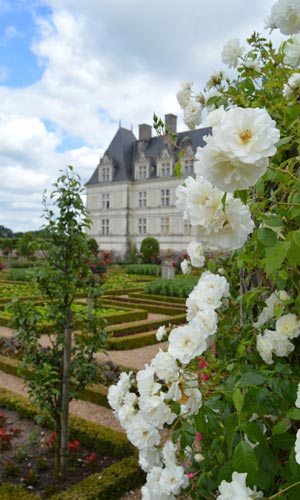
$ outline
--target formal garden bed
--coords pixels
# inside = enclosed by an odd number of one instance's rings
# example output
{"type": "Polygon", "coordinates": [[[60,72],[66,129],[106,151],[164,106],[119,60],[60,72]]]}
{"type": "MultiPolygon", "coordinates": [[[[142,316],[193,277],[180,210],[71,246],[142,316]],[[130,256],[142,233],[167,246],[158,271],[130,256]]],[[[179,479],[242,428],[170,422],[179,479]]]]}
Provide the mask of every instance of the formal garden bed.
{"type": "Polygon", "coordinates": [[[26,399],[0,388],[0,498],[4,500],[48,498],[52,500],[95,499],[119,498],[126,490],[139,486],[143,478],[132,448],[124,435],[98,425],[93,424],[77,417],[72,417],[71,423],[69,447],[70,453],[70,461],[67,479],[62,481],[55,477],[53,471],[53,445],[55,438],[55,434],[52,429],[36,424],[33,419],[37,412],[31,407],[26,399]]]}

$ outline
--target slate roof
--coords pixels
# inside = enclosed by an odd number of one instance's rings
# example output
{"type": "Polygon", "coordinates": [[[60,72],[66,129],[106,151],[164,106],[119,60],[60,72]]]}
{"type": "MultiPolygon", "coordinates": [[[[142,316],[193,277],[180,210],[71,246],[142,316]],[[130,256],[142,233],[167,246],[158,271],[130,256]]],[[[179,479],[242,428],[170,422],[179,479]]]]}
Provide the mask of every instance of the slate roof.
{"type": "MultiPolygon", "coordinates": [[[[138,141],[132,132],[124,128],[120,127],[111,142],[105,153],[113,158],[116,168],[115,173],[111,182],[123,181],[128,180],[133,180],[134,167],[134,163],[140,151],[143,151],[146,157],[150,159],[150,164],[156,164],[156,158],[159,157],[166,144],[164,136],[153,137],[147,141],[138,141]]],[[[184,132],[176,133],[176,143],[178,147],[190,144],[195,151],[197,147],[202,147],[206,144],[202,138],[211,133],[211,128],[207,127],[201,129],[191,130],[184,132]]],[[[85,185],[93,185],[99,183],[99,172],[100,162],[87,184],[85,185]]],[[[173,157],[176,160],[179,149],[174,146],[170,146],[173,157]]],[[[156,177],[156,170],[152,176],[156,177]]]]}

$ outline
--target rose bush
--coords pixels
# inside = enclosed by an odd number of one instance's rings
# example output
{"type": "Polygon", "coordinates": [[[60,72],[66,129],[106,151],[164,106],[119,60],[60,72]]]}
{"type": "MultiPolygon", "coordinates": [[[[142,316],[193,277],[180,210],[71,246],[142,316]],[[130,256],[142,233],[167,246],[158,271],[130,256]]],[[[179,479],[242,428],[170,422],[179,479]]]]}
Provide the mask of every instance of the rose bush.
{"type": "Polygon", "coordinates": [[[243,47],[238,40],[231,40],[224,48],[222,55],[225,64],[236,69],[236,77],[229,79],[223,72],[213,73],[202,93],[195,93],[190,82],[185,82],[177,95],[188,127],[197,126],[201,115],[206,116],[213,132],[205,138],[206,146],[198,150],[194,177],[189,177],[177,190],[177,205],[193,228],[193,241],[188,250],[191,265],[202,266],[202,250],[207,256],[208,270],[199,268],[199,281],[187,299],[186,324],[170,329],[168,350],[159,352],[151,362],[135,376],[131,373],[122,375],[119,382],[109,390],[109,401],[132,443],[139,449],[140,465],[148,476],[141,493],[144,500],[172,500],[177,497],[204,500],[253,500],[258,498],[288,500],[300,498],[300,341],[300,282],[300,192],[299,160],[300,148],[300,70],[300,0],[279,0],[274,4],[266,28],[278,29],[289,38],[276,49],[271,41],[255,33],[247,40],[248,47],[243,47]]]}

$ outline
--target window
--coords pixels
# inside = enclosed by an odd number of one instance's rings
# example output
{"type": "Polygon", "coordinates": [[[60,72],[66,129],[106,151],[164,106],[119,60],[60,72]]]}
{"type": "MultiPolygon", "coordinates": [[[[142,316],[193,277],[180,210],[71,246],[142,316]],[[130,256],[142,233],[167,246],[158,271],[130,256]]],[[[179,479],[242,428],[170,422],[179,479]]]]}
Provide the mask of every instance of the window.
{"type": "Polygon", "coordinates": [[[161,166],[161,177],[167,177],[171,175],[171,165],[168,161],[168,163],[162,163],[161,166]]]}
{"type": "Polygon", "coordinates": [[[138,204],[139,208],[146,208],[147,206],[147,192],[145,191],[140,191],[138,194],[138,204]]]}
{"type": "Polygon", "coordinates": [[[137,178],[138,180],[142,180],[147,178],[147,167],[146,165],[142,165],[137,168],[137,178]]]}
{"type": "Polygon", "coordinates": [[[189,235],[187,236],[191,235],[191,227],[192,227],[190,223],[188,222],[190,221],[184,220],[184,225],[183,229],[184,235],[189,235]]]}
{"type": "Polygon", "coordinates": [[[162,189],[161,192],[161,205],[164,206],[170,206],[170,189],[162,189]]]}
{"type": "Polygon", "coordinates": [[[102,169],[102,182],[110,182],[111,178],[111,167],[109,166],[103,166],[102,169]]]}
{"type": "Polygon", "coordinates": [[[193,175],[194,171],[194,160],[184,160],[182,163],[182,174],[185,175],[193,175]]]}
{"type": "Polygon", "coordinates": [[[109,193],[102,193],[102,209],[108,209],[110,208],[110,204],[109,193]]]}
{"type": "Polygon", "coordinates": [[[161,233],[162,235],[166,235],[170,234],[170,218],[168,217],[162,217],[161,220],[161,233]]]}
{"type": "Polygon", "coordinates": [[[109,219],[102,219],[101,224],[101,229],[102,235],[109,235],[109,219]]]}
{"type": "Polygon", "coordinates": [[[147,232],[147,223],[146,218],[139,218],[138,221],[138,234],[141,235],[145,235],[147,232]]]}

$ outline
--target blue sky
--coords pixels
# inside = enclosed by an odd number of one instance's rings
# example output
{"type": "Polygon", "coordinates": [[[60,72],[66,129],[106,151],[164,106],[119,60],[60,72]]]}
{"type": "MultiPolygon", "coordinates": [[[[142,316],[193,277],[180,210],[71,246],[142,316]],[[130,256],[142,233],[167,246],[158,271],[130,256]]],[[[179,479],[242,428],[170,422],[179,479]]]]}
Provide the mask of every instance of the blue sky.
{"type": "Polygon", "coordinates": [[[41,226],[42,196],[44,189],[50,191],[60,169],[72,164],[84,183],[88,180],[120,124],[137,132],[139,123],[152,123],[153,112],[162,117],[168,112],[179,115],[179,128],[184,129],[176,95],[182,81],[193,80],[196,90],[201,90],[213,72],[224,68],[220,55],[224,44],[231,38],[238,38],[243,42],[254,30],[263,31],[264,20],[270,12],[273,0],[252,0],[250,10],[248,0],[212,0],[208,3],[201,0],[187,0],[183,3],[179,0],[126,0],[0,0],[0,135],[1,139],[0,160],[1,185],[0,190],[0,224],[17,231],[35,230],[41,226]]]}

